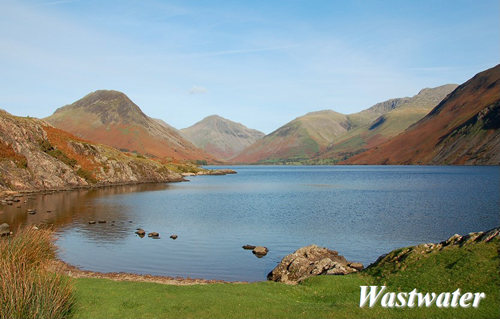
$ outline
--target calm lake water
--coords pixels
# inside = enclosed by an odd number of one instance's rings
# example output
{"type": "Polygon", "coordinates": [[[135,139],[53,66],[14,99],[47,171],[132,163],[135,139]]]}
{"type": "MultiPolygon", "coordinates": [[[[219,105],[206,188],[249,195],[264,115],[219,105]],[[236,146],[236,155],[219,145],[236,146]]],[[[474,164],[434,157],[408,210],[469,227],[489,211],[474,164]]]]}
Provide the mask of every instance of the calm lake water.
{"type": "Polygon", "coordinates": [[[189,177],[190,182],[165,184],[149,184],[55,193],[51,195],[35,195],[19,208],[15,206],[1,206],[0,223],[7,222],[12,226],[43,223],[56,225],[60,258],[83,269],[104,272],[123,272],[211,279],[262,281],[284,256],[305,245],[315,244],[336,250],[350,261],[362,262],[365,266],[376,260],[378,256],[400,247],[444,240],[456,233],[463,234],[490,229],[500,224],[500,167],[364,166],[240,166],[232,168],[238,171],[237,175],[189,177]],[[240,247],[246,244],[267,246],[270,250],[267,256],[259,258],[240,247]],[[134,233],[139,228],[160,233],[160,239],[141,238],[134,233]],[[26,208],[37,208],[37,215],[27,215],[26,208]],[[107,220],[105,224],[87,224],[91,220],[107,220]],[[173,233],[179,236],[177,240],[169,239],[173,233]]]}

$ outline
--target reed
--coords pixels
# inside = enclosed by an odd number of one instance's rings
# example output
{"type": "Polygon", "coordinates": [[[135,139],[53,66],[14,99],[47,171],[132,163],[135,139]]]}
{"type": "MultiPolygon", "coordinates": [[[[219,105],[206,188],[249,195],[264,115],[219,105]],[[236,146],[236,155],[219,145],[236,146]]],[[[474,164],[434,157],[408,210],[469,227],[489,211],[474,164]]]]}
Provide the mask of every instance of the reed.
{"type": "Polygon", "coordinates": [[[42,229],[25,228],[19,230],[14,236],[0,240],[0,318],[63,318],[68,316],[73,305],[73,284],[68,278],[49,270],[49,265],[55,257],[56,248],[53,242],[53,234],[52,230],[42,229]]]}

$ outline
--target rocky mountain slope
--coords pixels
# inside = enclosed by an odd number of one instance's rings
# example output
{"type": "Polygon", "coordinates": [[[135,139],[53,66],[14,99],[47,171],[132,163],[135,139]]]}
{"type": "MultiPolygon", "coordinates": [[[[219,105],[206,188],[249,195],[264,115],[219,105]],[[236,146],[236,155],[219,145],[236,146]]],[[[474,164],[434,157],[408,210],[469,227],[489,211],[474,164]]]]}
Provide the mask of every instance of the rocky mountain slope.
{"type": "Polygon", "coordinates": [[[500,94],[500,64],[492,68],[478,74],[460,86],[449,95],[427,115],[404,132],[386,143],[346,160],[343,164],[421,164],[442,165],[446,164],[467,165],[500,165],[500,118],[499,114],[500,94]]]}
{"type": "Polygon", "coordinates": [[[182,171],[188,169],[186,165],[181,166],[167,165],[144,157],[140,155],[121,152],[111,147],[91,143],[76,137],[66,132],[53,127],[45,121],[31,118],[16,117],[4,111],[0,111],[0,190],[27,190],[60,189],[86,187],[97,185],[142,182],[169,182],[182,180],[182,176],[173,170],[182,171]]]}
{"type": "MultiPolygon", "coordinates": [[[[320,159],[333,159],[337,161],[353,154],[356,154],[381,144],[396,136],[421,119],[426,115],[440,102],[459,85],[449,84],[434,88],[427,88],[422,90],[416,95],[410,98],[405,98],[393,100],[398,103],[395,107],[388,109],[383,109],[378,113],[384,113],[373,120],[352,129],[329,146],[326,152],[319,156],[320,159]]],[[[370,109],[351,115],[354,116],[359,116],[370,109]]]]}
{"type": "Polygon", "coordinates": [[[90,141],[109,145],[121,150],[135,152],[145,155],[160,157],[169,157],[179,160],[205,160],[209,162],[214,162],[214,158],[184,139],[176,130],[161,120],[153,119],[144,114],[139,107],[124,94],[117,91],[100,90],[89,94],[83,98],[71,104],[57,109],[54,114],[44,119],[49,123],[58,128],[90,141]]]}
{"type": "Polygon", "coordinates": [[[213,115],[207,117],[190,127],[179,130],[183,135],[196,146],[204,150],[209,154],[218,159],[225,160],[233,157],[241,152],[245,148],[249,146],[266,135],[258,130],[250,129],[243,125],[224,118],[217,115],[213,115]]]}
{"type": "Polygon", "coordinates": [[[457,85],[446,85],[437,88],[429,89],[423,89],[420,93],[413,97],[398,98],[378,103],[367,109],[357,113],[346,115],[329,110],[309,113],[296,119],[281,127],[241,152],[242,153],[230,160],[234,162],[260,162],[301,161],[313,159],[336,159],[356,154],[386,141],[392,137],[402,132],[409,126],[423,117],[449,93],[454,89],[457,85]]]}

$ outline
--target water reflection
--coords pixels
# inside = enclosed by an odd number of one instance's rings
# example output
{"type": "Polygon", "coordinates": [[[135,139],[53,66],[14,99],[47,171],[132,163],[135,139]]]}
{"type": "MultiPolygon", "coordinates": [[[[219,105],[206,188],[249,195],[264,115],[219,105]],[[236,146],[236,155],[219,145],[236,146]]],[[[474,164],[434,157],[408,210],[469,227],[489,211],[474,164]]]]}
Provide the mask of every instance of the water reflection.
{"type": "Polygon", "coordinates": [[[0,205],[0,223],[8,223],[12,230],[25,226],[42,224],[52,226],[59,232],[65,231],[74,232],[84,236],[91,242],[97,243],[121,241],[130,234],[130,230],[134,229],[133,212],[129,206],[106,203],[105,198],[134,193],[161,191],[168,189],[172,186],[168,184],[138,184],[136,185],[128,185],[69,191],[63,191],[46,194],[29,194],[19,198],[20,202],[9,205],[0,205]],[[28,214],[29,210],[34,210],[37,214],[28,214]],[[96,221],[95,224],[89,224],[89,221],[96,221]],[[106,223],[98,223],[97,221],[106,221],[106,223]]]}

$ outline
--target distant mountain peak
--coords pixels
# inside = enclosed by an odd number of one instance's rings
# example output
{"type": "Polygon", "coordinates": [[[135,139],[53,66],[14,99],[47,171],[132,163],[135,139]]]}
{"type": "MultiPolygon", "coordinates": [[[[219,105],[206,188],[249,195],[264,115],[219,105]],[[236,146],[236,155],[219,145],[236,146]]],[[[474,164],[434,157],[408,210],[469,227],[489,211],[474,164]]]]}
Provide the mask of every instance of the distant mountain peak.
{"type": "Polygon", "coordinates": [[[237,154],[246,147],[263,137],[265,134],[256,130],[248,128],[242,124],[229,120],[218,115],[210,115],[190,127],[181,130],[181,133],[189,140],[197,146],[203,149],[208,153],[220,159],[228,159],[237,154]]]}

